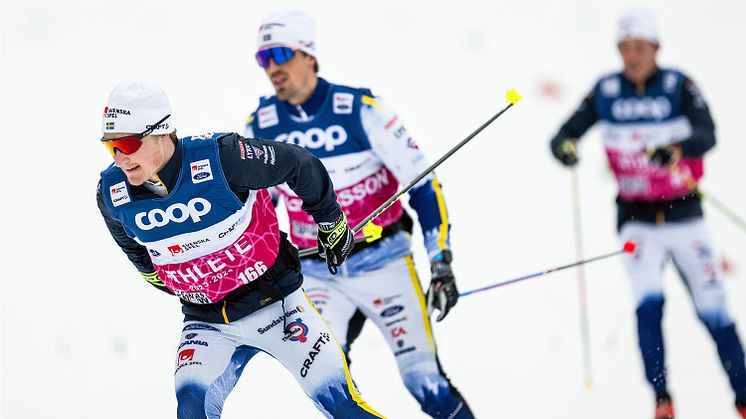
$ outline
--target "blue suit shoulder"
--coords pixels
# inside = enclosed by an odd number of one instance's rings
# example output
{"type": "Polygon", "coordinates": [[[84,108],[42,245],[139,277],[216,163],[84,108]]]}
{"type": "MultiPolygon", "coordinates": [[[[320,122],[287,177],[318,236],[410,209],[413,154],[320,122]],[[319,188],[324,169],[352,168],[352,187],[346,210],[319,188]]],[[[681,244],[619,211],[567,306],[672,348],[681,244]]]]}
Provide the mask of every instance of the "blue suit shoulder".
{"type": "Polygon", "coordinates": [[[121,172],[121,169],[116,166],[115,163],[111,163],[108,167],[101,172],[101,176],[109,175],[114,173],[121,172]]]}
{"type": "Polygon", "coordinates": [[[373,94],[370,88],[362,87],[355,87],[344,85],[331,83],[330,86],[335,92],[345,92],[354,94],[360,96],[368,96],[372,97],[373,94]]]}
{"type": "Polygon", "coordinates": [[[185,137],[181,139],[182,141],[209,140],[215,141],[219,141],[224,138],[229,137],[234,137],[239,135],[237,133],[227,132],[223,132],[215,133],[209,132],[211,133],[207,133],[185,137]]]}

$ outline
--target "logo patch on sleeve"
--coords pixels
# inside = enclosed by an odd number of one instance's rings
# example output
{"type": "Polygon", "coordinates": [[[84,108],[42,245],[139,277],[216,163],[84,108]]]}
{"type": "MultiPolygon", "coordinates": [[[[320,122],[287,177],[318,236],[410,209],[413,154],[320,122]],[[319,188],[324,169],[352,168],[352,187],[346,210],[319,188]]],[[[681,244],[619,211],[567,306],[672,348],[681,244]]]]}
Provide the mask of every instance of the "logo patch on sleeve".
{"type": "Polygon", "coordinates": [[[210,163],[209,159],[206,159],[190,163],[191,177],[193,183],[195,184],[211,180],[213,179],[213,175],[211,170],[210,163]]]}
{"type": "Polygon", "coordinates": [[[606,79],[601,82],[601,91],[604,96],[609,97],[615,97],[620,95],[621,91],[621,85],[620,81],[618,77],[612,77],[606,79]]]}
{"type": "Polygon", "coordinates": [[[113,205],[116,207],[130,202],[128,190],[124,181],[123,181],[110,187],[110,195],[113,205]]]}
{"type": "Polygon", "coordinates": [[[354,96],[349,93],[335,93],[333,96],[333,114],[351,114],[353,109],[354,96]]]}
{"type": "Polygon", "coordinates": [[[276,125],[279,123],[276,105],[273,104],[268,106],[261,108],[257,111],[258,123],[258,127],[261,129],[276,125]]]}

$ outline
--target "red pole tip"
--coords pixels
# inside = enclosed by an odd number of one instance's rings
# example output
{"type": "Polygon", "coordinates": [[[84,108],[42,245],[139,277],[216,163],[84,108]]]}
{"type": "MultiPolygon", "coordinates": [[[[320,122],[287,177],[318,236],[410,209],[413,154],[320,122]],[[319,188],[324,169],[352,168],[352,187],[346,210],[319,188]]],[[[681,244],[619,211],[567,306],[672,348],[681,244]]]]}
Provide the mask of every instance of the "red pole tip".
{"type": "Polygon", "coordinates": [[[635,243],[632,241],[626,241],[624,244],[623,248],[624,252],[629,253],[634,253],[634,252],[636,249],[636,243],[635,243]]]}

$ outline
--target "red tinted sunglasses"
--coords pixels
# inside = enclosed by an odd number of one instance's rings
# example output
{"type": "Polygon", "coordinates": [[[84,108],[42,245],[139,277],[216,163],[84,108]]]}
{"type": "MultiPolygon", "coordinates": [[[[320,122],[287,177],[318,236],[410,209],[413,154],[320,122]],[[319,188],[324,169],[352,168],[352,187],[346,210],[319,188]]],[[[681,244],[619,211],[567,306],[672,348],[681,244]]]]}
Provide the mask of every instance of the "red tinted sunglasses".
{"type": "Polygon", "coordinates": [[[156,127],[170,117],[170,113],[154,124],[148,125],[146,130],[139,134],[134,134],[123,137],[109,139],[101,138],[100,140],[111,154],[114,157],[117,150],[126,155],[129,155],[136,152],[142,144],[142,139],[151,134],[156,127]]]}

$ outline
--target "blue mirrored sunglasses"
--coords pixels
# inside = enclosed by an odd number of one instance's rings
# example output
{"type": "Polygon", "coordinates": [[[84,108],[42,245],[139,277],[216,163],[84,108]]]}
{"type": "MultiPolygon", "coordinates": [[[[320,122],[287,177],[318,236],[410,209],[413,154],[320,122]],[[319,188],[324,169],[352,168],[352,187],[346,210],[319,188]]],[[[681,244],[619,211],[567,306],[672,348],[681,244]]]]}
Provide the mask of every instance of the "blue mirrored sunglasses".
{"type": "Polygon", "coordinates": [[[282,46],[278,46],[258,51],[255,55],[257,62],[259,66],[266,69],[269,66],[270,58],[274,61],[276,65],[280,65],[284,64],[292,59],[294,55],[294,50],[291,48],[282,46]]]}

